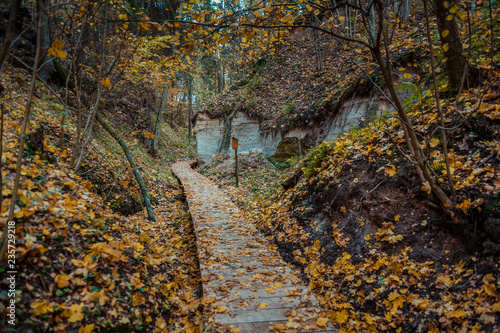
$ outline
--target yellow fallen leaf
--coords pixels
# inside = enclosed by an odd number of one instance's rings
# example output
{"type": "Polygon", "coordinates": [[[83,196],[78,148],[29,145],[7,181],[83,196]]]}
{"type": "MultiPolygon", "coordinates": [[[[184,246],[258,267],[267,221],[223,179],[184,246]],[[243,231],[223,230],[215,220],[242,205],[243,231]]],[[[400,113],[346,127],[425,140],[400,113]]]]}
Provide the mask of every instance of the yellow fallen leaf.
{"type": "Polygon", "coordinates": [[[64,51],[63,50],[64,44],[61,40],[57,39],[53,42],[53,43],[51,47],[48,51],[48,55],[52,57],[56,57],[61,59],[65,59],[67,57],[67,53],[64,51]]]}
{"type": "Polygon", "coordinates": [[[317,319],[316,324],[320,327],[326,327],[328,322],[328,320],[329,319],[325,318],[322,317],[317,319]]]}
{"type": "Polygon", "coordinates": [[[465,213],[467,213],[468,209],[472,206],[471,205],[470,201],[466,199],[467,200],[464,200],[461,204],[457,204],[456,207],[460,209],[465,213]]]}
{"type": "Polygon", "coordinates": [[[458,309],[452,312],[447,315],[450,318],[461,318],[465,317],[466,314],[464,310],[462,309],[458,309]]]}
{"type": "Polygon", "coordinates": [[[336,313],[336,321],[339,323],[344,323],[348,321],[349,315],[346,309],[342,309],[342,311],[336,313]]]}
{"type": "Polygon", "coordinates": [[[124,187],[126,187],[129,183],[129,181],[127,180],[123,180],[119,182],[121,186],[122,185],[124,187]]]}
{"type": "Polygon", "coordinates": [[[80,327],[80,328],[78,332],[81,333],[90,333],[94,331],[94,324],[89,324],[84,327],[80,327]]]}
{"type": "Polygon", "coordinates": [[[269,305],[266,303],[261,303],[260,302],[259,307],[264,308],[265,308],[269,305]]]}
{"type": "Polygon", "coordinates": [[[163,318],[159,317],[157,317],[155,324],[155,326],[159,328],[161,330],[165,329],[167,325],[165,320],[163,318]]]}
{"type": "Polygon", "coordinates": [[[431,188],[428,182],[426,182],[428,181],[424,182],[421,188],[424,191],[429,194],[431,194],[431,188]]]}
{"type": "Polygon", "coordinates": [[[64,288],[68,286],[69,284],[69,276],[66,274],[60,274],[55,277],[55,281],[57,284],[59,288],[64,288]]]}
{"type": "Polygon", "coordinates": [[[286,326],[283,324],[276,324],[271,328],[276,331],[281,331],[286,329],[286,326]]]}
{"type": "Polygon", "coordinates": [[[71,305],[70,310],[70,316],[68,320],[68,322],[75,322],[83,320],[84,316],[83,311],[84,304],[82,303],[79,304],[81,305],[73,304],[71,305]]]}
{"type": "Polygon", "coordinates": [[[212,298],[203,298],[202,303],[204,305],[208,305],[214,302],[215,301],[215,297],[210,297],[212,298]]]}
{"type": "Polygon", "coordinates": [[[35,315],[39,315],[44,314],[50,311],[50,307],[48,305],[46,301],[39,301],[31,304],[31,307],[34,311],[35,315]]]}
{"type": "Polygon", "coordinates": [[[136,292],[133,296],[132,301],[132,305],[135,306],[141,305],[145,303],[145,297],[137,293],[136,292]]]}
{"type": "Polygon", "coordinates": [[[392,166],[389,166],[385,168],[385,172],[389,177],[393,177],[396,173],[396,168],[393,164],[392,166]]]}
{"type": "Polygon", "coordinates": [[[216,313],[225,313],[228,309],[228,307],[222,306],[219,305],[214,311],[216,313]]]}
{"type": "Polygon", "coordinates": [[[104,79],[106,80],[101,81],[102,85],[106,87],[107,88],[109,88],[111,85],[110,79],[108,78],[104,79]]]}

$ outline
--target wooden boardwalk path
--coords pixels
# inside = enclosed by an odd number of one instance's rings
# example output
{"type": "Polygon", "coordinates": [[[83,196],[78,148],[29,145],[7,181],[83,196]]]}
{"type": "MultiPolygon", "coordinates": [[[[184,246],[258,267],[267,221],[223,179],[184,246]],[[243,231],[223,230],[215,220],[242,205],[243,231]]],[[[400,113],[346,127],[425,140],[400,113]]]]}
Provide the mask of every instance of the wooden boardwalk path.
{"type": "Polygon", "coordinates": [[[178,162],[171,167],[183,185],[196,233],[203,287],[204,319],[206,329],[217,328],[230,332],[336,332],[314,297],[280,257],[276,251],[269,248],[269,244],[250,222],[244,219],[236,206],[210,181],[190,168],[189,162],[178,162]]]}

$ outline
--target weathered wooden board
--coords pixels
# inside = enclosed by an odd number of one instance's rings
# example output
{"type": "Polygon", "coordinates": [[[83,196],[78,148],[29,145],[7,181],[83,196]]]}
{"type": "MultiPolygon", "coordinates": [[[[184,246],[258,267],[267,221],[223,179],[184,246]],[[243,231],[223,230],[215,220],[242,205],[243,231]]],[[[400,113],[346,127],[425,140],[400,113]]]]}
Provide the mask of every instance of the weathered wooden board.
{"type": "Polygon", "coordinates": [[[244,219],[236,206],[212,183],[189,167],[189,162],[180,162],[173,165],[172,169],[183,185],[187,198],[196,233],[203,287],[203,301],[205,305],[205,316],[208,325],[225,326],[245,332],[336,332],[329,321],[326,326],[318,327],[318,318],[326,318],[325,313],[314,297],[278,254],[252,224],[244,219]]]}

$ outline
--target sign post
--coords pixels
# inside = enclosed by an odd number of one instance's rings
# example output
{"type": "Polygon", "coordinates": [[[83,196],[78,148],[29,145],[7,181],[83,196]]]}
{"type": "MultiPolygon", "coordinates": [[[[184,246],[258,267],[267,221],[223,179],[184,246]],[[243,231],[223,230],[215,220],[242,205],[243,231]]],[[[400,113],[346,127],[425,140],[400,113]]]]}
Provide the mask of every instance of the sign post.
{"type": "Polygon", "coordinates": [[[240,186],[239,185],[238,172],[238,156],[237,152],[238,146],[238,139],[233,137],[232,140],[232,148],[234,149],[235,153],[235,169],[236,187],[240,186]]]}

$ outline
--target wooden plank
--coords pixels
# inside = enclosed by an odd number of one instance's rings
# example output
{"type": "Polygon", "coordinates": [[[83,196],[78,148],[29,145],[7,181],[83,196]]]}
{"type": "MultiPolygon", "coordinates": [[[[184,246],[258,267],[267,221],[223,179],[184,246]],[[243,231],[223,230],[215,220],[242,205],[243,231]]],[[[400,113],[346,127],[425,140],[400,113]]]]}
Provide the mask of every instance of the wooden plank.
{"type": "MultiPolygon", "coordinates": [[[[240,332],[253,333],[259,333],[269,331],[273,326],[277,324],[281,324],[286,325],[286,322],[282,321],[277,322],[267,322],[247,323],[237,324],[231,325],[231,328],[240,329],[240,332]]],[[[330,329],[317,329],[313,330],[300,330],[301,333],[318,333],[335,332],[330,329]]],[[[297,332],[299,331],[291,328],[288,328],[285,332],[290,333],[297,332]]]]}

